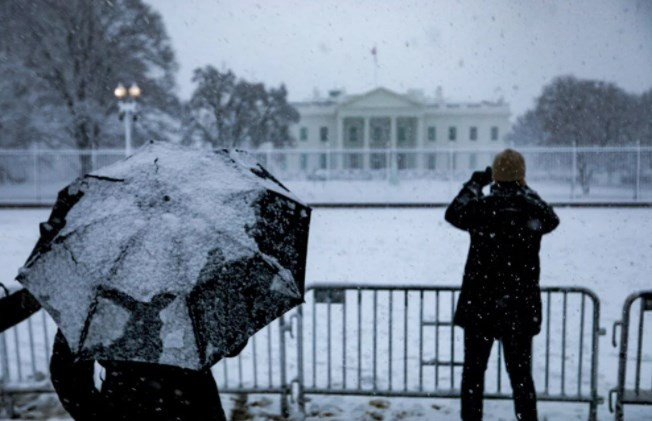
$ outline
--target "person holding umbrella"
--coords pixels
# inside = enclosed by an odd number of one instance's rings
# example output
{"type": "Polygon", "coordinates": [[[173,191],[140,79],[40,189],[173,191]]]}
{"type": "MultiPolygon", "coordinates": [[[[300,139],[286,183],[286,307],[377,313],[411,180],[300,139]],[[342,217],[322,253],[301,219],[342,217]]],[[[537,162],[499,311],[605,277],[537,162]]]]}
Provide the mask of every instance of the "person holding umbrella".
{"type": "Polygon", "coordinates": [[[51,363],[53,382],[64,404],[77,419],[147,420],[214,420],[223,417],[216,386],[209,369],[220,360],[239,353],[252,335],[303,301],[310,209],[250,156],[237,150],[207,151],[153,140],[125,159],[80,178],[61,191],[48,221],[41,225],[41,238],[17,278],[60,327],[51,363]],[[93,389],[93,360],[107,368],[101,393],[93,389]]]}
{"type": "MultiPolygon", "coordinates": [[[[50,367],[51,381],[64,408],[76,421],[97,420],[127,421],[132,420],[190,421],[194,420],[211,421],[226,421],[216,383],[210,369],[199,370],[183,369],[179,367],[147,363],[112,361],[99,361],[105,369],[105,375],[100,392],[96,388],[94,382],[94,360],[76,360],[62,333],[58,331],[55,337],[50,367]]],[[[233,351],[228,357],[234,357],[245,347],[246,343],[241,348],[233,351]]]]}
{"type": "Polygon", "coordinates": [[[506,149],[495,157],[492,167],[474,173],[446,210],[445,219],[454,226],[470,233],[471,242],[460,293],[453,322],[464,329],[464,360],[461,397],[461,416],[464,421],[482,420],[484,375],[494,339],[500,340],[503,345],[505,362],[513,390],[516,418],[522,421],[537,421],[536,394],[531,372],[532,337],[539,333],[541,326],[541,301],[539,283],[539,250],[542,236],[556,228],[560,221],[552,208],[527,186],[525,179],[526,168],[523,156],[515,150],[506,149]],[[484,196],[482,189],[493,181],[490,194],[484,196]]]}
{"type": "Polygon", "coordinates": [[[12,327],[25,320],[42,308],[37,300],[24,288],[18,290],[13,292],[9,291],[4,284],[0,283],[0,290],[3,296],[0,299],[0,333],[12,327]]]}

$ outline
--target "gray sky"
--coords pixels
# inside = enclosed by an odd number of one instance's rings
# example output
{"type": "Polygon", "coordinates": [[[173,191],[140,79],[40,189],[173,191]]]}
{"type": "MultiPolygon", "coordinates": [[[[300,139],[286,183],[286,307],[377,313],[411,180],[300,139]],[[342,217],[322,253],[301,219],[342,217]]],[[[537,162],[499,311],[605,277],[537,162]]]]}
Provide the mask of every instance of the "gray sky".
{"type": "Polygon", "coordinates": [[[652,87],[652,2],[644,0],[576,0],[572,1],[512,0],[473,1],[469,0],[395,0],[146,0],[162,14],[175,49],[180,67],[178,80],[180,97],[187,99],[192,91],[192,69],[209,64],[234,71],[238,76],[270,85],[286,84],[292,100],[308,99],[316,88],[323,94],[334,88],[345,88],[348,93],[359,93],[374,87],[374,60],[370,50],[376,45],[378,53],[378,84],[400,92],[416,87],[431,95],[440,84],[447,99],[462,101],[492,100],[501,95],[511,104],[513,114],[517,115],[532,107],[543,86],[557,75],[566,74],[615,82],[628,91],[639,93],[652,87]]]}

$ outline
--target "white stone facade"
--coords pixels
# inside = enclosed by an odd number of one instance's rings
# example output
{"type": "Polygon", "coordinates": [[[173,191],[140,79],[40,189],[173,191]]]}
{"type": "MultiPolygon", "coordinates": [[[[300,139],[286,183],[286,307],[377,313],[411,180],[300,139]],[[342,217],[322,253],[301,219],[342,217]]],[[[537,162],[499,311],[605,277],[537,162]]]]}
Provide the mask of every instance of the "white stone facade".
{"type": "Polygon", "coordinates": [[[288,169],[295,168],[307,171],[322,169],[351,170],[355,171],[380,170],[393,166],[398,170],[435,170],[449,168],[464,170],[487,164],[491,157],[488,149],[496,150],[505,147],[505,135],[509,128],[510,109],[504,102],[452,103],[440,99],[428,99],[417,93],[399,94],[383,88],[378,88],[360,95],[347,95],[335,93],[326,99],[293,103],[300,115],[300,121],[289,129],[296,141],[288,158],[288,169]],[[466,151],[454,154],[457,162],[449,163],[450,157],[444,152],[452,150],[466,151]]]}

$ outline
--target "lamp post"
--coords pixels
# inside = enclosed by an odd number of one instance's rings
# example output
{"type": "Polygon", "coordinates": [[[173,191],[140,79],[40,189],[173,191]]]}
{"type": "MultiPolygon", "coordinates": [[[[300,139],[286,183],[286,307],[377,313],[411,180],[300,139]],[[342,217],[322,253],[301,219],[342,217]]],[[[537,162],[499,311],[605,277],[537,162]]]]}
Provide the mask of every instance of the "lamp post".
{"type": "Polygon", "coordinates": [[[120,110],[119,117],[121,121],[124,121],[125,127],[125,155],[128,156],[132,153],[132,128],[133,122],[137,120],[137,105],[136,100],[141,94],[141,90],[135,82],[127,89],[123,84],[119,83],[115,89],[114,94],[118,100],[119,112],[120,110]]]}

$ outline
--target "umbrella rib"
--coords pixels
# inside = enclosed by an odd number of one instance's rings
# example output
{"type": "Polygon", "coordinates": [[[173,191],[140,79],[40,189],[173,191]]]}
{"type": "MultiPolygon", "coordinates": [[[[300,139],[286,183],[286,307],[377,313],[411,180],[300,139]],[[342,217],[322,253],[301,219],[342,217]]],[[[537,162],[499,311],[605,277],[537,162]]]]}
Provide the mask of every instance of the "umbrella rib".
{"type": "Polygon", "coordinates": [[[86,177],[89,178],[105,181],[114,182],[124,182],[125,180],[123,179],[110,177],[104,176],[87,174],[86,177]]]}
{"type": "Polygon", "coordinates": [[[70,256],[71,259],[74,263],[76,267],[77,265],[78,267],[79,263],[74,255],[73,251],[64,243],[62,242],[61,244],[63,248],[67,251],[70,256]]]}
{"type": "Polygon", "coordinates": [[[110,219],[116,215],[108,215],[99,219],[78,227],[71,231],[65,234],[61,234],[53,240],[56,242],[61,242],[65,241],[69,237],[76,235],[80,236],[83,232],[91,227],[104,222],[105,221],[110,219]]]}
{"type": "Polygon", "coordinates": [[[127,254],[128,250],[133,244],[135,241],[135,239],[140,232],[144,231],[144,228],[141,228],[129,239],[125,245],[121,247],[121,251],[120,252],[114,261],[112,266],[109,272],[109,278],[116,274],[120,265],[127,254]]]}

